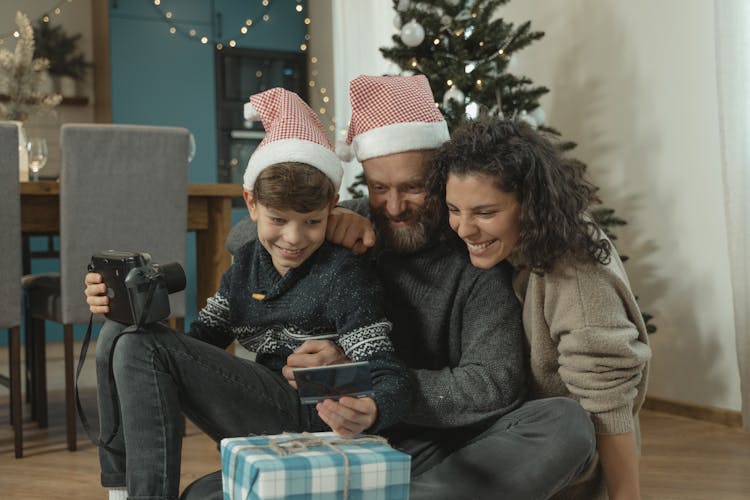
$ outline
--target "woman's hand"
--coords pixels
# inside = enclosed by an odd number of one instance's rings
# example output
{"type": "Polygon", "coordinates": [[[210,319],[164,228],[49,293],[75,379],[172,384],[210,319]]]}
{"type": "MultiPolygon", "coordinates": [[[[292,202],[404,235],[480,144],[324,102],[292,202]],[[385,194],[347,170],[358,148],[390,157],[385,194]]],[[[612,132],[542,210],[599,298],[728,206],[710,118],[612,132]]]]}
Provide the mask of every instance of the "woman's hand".
{"type": "Polygon", "coordinates": [[[335,433],[345,438],[350,438],[372,427],[377,418],[378,413],[375,401],[369,397],[359,398],[343,397],[337,401],[328,399],[315,405],[319,415],[324,422],[330,426],[335,433]]]}
{"type": "Polygon", "coordinates": [[[90,311],[95,314],[105,314],[109,312],[109,297],[106,295],[107,291],[107,286],[103,283],[101,274],[96,273],[87,273],[85,279],[86,286],[85,291],[86,300],[89,305],[90,311]]]}
{"type": "Polygon", "coordinates": [[[597,434],[597,447],[607,487],[609,498],[613,500],[640,500],[638,458],[634,435],[632,432],[620,434],[597,434]]]}

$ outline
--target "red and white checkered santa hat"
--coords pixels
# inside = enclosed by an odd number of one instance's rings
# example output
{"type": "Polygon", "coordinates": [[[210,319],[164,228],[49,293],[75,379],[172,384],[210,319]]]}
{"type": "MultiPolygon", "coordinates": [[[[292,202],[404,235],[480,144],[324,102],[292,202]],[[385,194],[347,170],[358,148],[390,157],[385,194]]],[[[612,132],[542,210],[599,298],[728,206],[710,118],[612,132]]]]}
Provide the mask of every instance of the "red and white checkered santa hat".
{"type": "Polygon", "coordinates": [[[344,161],[348,161],[355,157],[360,161],[375,157],[408,151],[437,148],[449,139],[447,124],[436,105],[427,79],[424,75],[408,76],[371,76],[361,75],[350,82],[350,95],[352,114],[346,144],[338,147],[337,152],[344,161]]]}
{"type": "Polygon", "coordinates": [[[269,166],[284,162],[298,162],[307,164],[320,170],[333,182],[335,190],[339,190],[343,174],[342,165],[333,148],[318,117],[308,105],[296,94],[281,88],[273,88],[261,93],[250,96],[250,102],[244,104],[244,119],[255,121],[261,120],[265,130],[265,136],[249,159],[243,182],[245,188],[251,190],[260,172],[269,166]]]}

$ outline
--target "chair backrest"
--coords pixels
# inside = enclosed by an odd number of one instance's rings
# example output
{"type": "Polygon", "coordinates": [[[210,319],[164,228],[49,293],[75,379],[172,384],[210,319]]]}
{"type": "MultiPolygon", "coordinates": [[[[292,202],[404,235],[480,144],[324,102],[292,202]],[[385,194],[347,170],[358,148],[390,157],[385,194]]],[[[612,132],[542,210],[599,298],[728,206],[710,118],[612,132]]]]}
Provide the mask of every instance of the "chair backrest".
{"type": "Polygon", "coordinates": [[[19,186],[19,132],[17,123],[0,122],[0,186],[2,186],[2,195],[0,195],[0,227],[2,231],[0,238],[0,328],[20,326],[21,318],[21,276],[22,272],[21,245],[20,201],[19,186]]]}
{"type": "MultiPolygon", "coordinates": [[[[154,263],[180,262],[184,269],[186,261],[187,197],[189,131],[182,128],[147,126],[89,124],[64,124],[61,129],[62,160],[60,182],[60,248],[62,321],[68,325],[88,321],[89,312],[82,290],[83,279],[92,255],[96,252],[109,249],[149,253],[154,263]]],[[[170,295],[172,316],[185,317],[185,292],[170,295]]]]}
{"type": "Polygon", "coordinates": [[[257,239],[257,225],[247,215],[232,227],[225,243],[227,249],[233,257],[239,248],[249,241],[257,239]]]}

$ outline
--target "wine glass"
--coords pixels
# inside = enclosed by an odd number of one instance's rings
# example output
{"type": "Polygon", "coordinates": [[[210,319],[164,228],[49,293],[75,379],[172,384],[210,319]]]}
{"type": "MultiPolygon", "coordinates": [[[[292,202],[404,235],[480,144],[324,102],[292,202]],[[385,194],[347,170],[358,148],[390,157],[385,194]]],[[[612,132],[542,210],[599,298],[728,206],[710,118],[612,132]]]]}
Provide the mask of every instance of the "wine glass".
{"type": "Polygon", "coordinates": [[[190,163],[194,159],[196,151],[196,142],[193,133],[189,133],[189,143],[188,162],[190,163]]]}
{"type": "Polygon", "coordinates": [[[48,158],[48,149],[46,139],[37,137],[32,137],[27,143],[27,148],[29,169],[32,174],[32,181],[39,181],[39,171],[46,165],[48,158]]]}

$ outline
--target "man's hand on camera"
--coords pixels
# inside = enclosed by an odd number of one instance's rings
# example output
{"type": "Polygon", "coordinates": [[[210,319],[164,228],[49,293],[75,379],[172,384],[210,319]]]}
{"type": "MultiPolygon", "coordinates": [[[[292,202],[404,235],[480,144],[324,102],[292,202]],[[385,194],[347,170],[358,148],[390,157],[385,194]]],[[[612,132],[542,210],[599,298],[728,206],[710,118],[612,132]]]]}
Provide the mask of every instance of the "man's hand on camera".
{"type": "Polygon", "coordinates": [[[324,366],[351,362],[337,345],[329,340],[307,340],[290,355],[287,358],[287,364],[282,368],[282,373],[292,387],[297,388],[292,370],[299,368],[303,368],[324,366]]]}
{"type": "Polygon", "coordinates": [[[107,290],[107,286],[103,283],[101,274],[96,273],[87,273],[85,279],[85,285],[86,283],[85,294],[90,311],[95,314],[105,314],[109,312],[109,298],[106,294],[107,290]]]}
{"type": "Polygon", "coordinates": [[[364,252],[375,244],[375,235],[372,224],[369,219],[343,207],[335,207],[329,215],[326,233],[326,239],[332,243],[342,246],[351,250],[356,254],[360,254],[364,252]]]}

